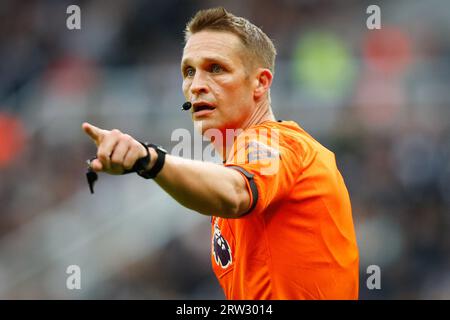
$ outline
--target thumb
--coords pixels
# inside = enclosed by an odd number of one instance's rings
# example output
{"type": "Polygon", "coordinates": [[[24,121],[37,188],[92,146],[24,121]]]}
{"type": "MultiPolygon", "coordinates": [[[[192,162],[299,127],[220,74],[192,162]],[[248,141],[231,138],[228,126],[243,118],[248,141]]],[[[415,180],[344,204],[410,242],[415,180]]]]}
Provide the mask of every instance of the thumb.
{"type": "Polygon", "coordinates": [[[82,128],[86,134],[90,136],[90,138],[97,144],[95,145],[99,145],[104,135],[104,130],[101,129],[86,122],[85,121],[82,125],[82,128]]]}
{"type": "Polygon", "coordinates": [[[101,162],[97,158],[93,160],[92,161],[90,164],[90,168],[97,172],[99,172],[103,170],[103,166],[101,162]]]}

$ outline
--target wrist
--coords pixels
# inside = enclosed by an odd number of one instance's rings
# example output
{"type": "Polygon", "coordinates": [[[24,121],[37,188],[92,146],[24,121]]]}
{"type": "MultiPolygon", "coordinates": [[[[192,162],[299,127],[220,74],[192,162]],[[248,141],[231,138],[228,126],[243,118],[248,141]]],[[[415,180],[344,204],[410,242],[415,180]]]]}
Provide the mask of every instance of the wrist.
{"type": "Polygon", "coordinates": [[[138,160],[137,165],[134,171],[140,176],[146,179],[154,179],[164,166],[165,158],[167,151],[160,146],[154,145],[155,144],[142,143],[146,148],[147,156],[138,160]]]}
{"type": "Polygon", "coordinates": [[[146,169],[146,171],[151,170],[154,166],[155,165],[158,158],[158,154],[154,148],[150,146],[148,146],[148,148],[150,156],[150,161],[146,169]]]}

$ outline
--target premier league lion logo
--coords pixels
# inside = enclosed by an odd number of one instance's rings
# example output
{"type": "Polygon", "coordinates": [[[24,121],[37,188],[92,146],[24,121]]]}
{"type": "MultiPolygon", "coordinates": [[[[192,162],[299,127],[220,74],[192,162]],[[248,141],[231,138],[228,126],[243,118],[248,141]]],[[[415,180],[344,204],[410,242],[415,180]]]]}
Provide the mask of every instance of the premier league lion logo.
{"type": "Polygon", "coordinates": [[[232,262],[232,256],[230,247],[227,241],[221,234],[220,228],[215,223],[214,229],[214,233],[212,241],[213,241],[213,253],[216,263],[223,268],[227,268],[232,262]]]}

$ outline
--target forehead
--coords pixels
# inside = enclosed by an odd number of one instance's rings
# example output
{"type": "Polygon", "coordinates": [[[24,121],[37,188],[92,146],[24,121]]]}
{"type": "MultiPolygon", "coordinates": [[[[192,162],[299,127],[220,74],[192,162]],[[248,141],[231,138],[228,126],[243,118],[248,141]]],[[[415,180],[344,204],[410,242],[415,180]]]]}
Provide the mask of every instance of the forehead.
{"type": "Polygon", "coordinates": [[[243,46],[239,37],[233,33],[222,31],[216,31],[204,30],[206,31],[201,31],[190,36],[184,48],[183,53],[182,64],[192,63],[198,60],[206,59],[223,60],[234,63],[238,58],[239,60],[243,51],[243,46]]]}

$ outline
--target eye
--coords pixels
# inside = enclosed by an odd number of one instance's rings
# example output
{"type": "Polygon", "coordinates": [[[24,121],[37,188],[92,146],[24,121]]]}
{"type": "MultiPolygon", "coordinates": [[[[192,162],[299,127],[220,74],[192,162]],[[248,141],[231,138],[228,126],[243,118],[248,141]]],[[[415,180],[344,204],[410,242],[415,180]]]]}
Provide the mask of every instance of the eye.
{"type": "Polygon", "coordinates": [[[223,71],[223,68],[218,64],[212,64],[211,67],[211,72],[214,73],[219,73],[223,71]]]}
{"type": "Polygon", "coordinates": [[[184,76],[187,77],[193,77],[195,74],[195,69],[191,67],[187,67],[184,71],[184,76]]]}

